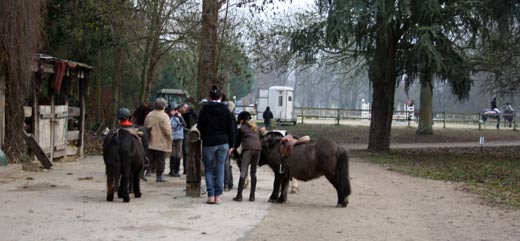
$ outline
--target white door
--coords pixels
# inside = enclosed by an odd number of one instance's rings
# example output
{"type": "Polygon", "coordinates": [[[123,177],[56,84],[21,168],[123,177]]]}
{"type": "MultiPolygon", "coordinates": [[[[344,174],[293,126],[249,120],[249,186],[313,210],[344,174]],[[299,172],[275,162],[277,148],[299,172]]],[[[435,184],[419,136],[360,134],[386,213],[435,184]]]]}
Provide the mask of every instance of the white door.
{"type": "Polygon", "coordinates": [[[39,108],[39,126],[38,143],[44,152],[49,156],[58,157],[62,157],[66,155],[66,139],[67,129],[68,107],[67,105],[59,105],[55,106],[55,113],[52,113],[51,106],[47,106],[41,105],[39,108]]]}
{"type": "Polygon", "coordinates": [[[293,121],[294,117],[294,95],[293,97],[294,93],[293,91],[286,91],[287,95],[286,102],[286,121],[293,121]]]}

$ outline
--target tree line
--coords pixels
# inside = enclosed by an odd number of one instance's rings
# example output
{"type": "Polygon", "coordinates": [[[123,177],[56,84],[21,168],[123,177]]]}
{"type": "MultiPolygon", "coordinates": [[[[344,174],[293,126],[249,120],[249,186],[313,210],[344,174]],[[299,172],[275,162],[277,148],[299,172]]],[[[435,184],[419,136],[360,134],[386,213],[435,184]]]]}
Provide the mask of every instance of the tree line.
{"type": "MultiPolygon", "coordinates": [[[[491,94],[514,93],[519,85],[520,2],[510,0],[318,0],[312,9],[283,16],[268,11],[281,3],[291,3],[286,0],[105,0],[7,0],[0,2],[0,10],[5,17],[0,25],[0,76],[6,80],[6,88],[9,102],[7,125],[21,123],[23,118],[19,113],[26,99],[23,89],[32,84],[31,74],[19,66],[31,59],[31,55],[39,52],[96,66],[91,81],[91,96],[101,107],[101,89],[109,87],[112,91],[111,112],[124,105],[130,107],[149,100],[159,88],[175,88],[184,89],[197,99],[203,98],[212,84],[223,88],[228,96],[244,97],[255,87],[289,83],[291,78],[300,81],[301,92],[308,96],[317,95],[315,85],[326,92],[339,94],[321,96],[327,105],[355,105],[360,97],[372,100],[372,118],[369,137],[369,150],[388,150],[392,118],[398,86],[420,89],[420,122],[417,134],[432,134],[432,106],[435,101],[434,94],[440,94],[435,85],[449,91],[460,101],[468,100],[477,75],[487,74],[485,85],[491,94]],[[254,21],[249,20],[262,14],[268,14],[254,21]]],[[[7,136],[19,136],[15,128],[9,128],[7,136]]],[[[21,140],[14,138],[8,147],[18,146],[21,140]]]]}

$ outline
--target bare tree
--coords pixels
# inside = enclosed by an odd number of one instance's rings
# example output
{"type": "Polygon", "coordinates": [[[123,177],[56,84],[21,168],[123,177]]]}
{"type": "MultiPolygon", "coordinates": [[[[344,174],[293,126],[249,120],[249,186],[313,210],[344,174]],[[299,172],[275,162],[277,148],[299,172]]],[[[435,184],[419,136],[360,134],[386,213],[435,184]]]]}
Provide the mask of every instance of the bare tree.
{"type": "Polygon", "coordinates": [[[23,127],[24,117],[23,106],[28,93],[32,93],[28,89],[33,88],[33,79],[31,67],[37,51],[40,38],[42,20],[41,15],[43,5],[41,0],[2,0],[0,3],[0,15],[3,19],[0,23],[0,79],[4,78],[5,82],[6,96],[6,115],[5,138],[6,142],[2,147],[11,158],[15,159],[25,151],[23,127]]]}

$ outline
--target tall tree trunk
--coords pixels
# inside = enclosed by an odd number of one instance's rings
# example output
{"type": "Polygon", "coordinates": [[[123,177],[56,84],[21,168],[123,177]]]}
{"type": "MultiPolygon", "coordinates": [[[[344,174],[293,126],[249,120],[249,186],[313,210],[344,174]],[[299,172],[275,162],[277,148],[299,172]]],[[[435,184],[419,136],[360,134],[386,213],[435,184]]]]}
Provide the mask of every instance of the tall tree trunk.
{"type": "Polygon", "coordinates": [[[155,72],[157,64],[161,58],[159,48],[159,40],[161,35],[162,29],[162,22],[161,20],[164,8],[165,1],[163,0],[159,2],[154,0],[151,11],[152,12],[150,24],[148,27],[148,31],[147,36],[143,58],[141,76],[141,88],[140,92],[139,99],[142,103],[145,102],[149,93],[155,77],[155,72]]]}
{"type": "Polygon", "coordinates": [[[217,77],[217,67],[216,63],[217,59],[217,37],[218,15],[218,9],[220,8],[221,2],[216,0],[203,0],[202,13],[202,22],[200,39],[201,43],[199,58],[198,83],[197,90],[197,98],[200,99],[205,97],[212,85],[222,87],[217,77]]]}
{"type": "Polygon", "coordinates": [[[120,97],[121,74],[122,61],[123,59],[123,48],[121,47],[117,47],[114,51],[114,68],[113,72],[112,93],[112,109],[110,113],[112,114],[109,119],[111,124],[111,128],[113,129],[116,125],[116,118],[115,118],[118,107],[119,109],[120,97]]]}
{"type": "MultiPolygon", "coordinates": [[[[159,48],[158,43],[154,45],[151,57],[151,59],[149,62],[147,74],[147,78],[146,84],[144,90],[144,96],[142,97],[146,98],[147,95],[150,94],[156,75],[156,73],[157,67],[161,57],[159,52],[160,52],[159,48]]],[[[141,100],[144,101],[145,99],[141,100]]]]}
{"type": "Polygon", "coordinates": [[[385,18],[382,16],[377,16],[377,25],[381,26],[376,34],[376,43],[374,57],[371,62],[370,69],[370,74],[372,82],[373,92],[372,99],[371,118],[368,149],[371,151],[385,151],[389,150],[392,119],[394,108],[394,99],[396,83],[396,67],[397,43],[398,37],[393,22],[389,23],[385,23],[385,18]],[[384,27],[384,25],[390,25],[384,27]]]}
{"type": "MultiPolygon", "coordinates": [[[[103,106],[101,102],[102,89],[101,88],[101,74],[98,74],[94,73],[95,79],[95,86],[96,92],[95,94],[97,111],[96,124],[100,124],[102,120],[101,119],[103,116],[103,106]]],[[[96,63],[101,63],[101,53],[102,52],[98,51],[96,57],[96,63]]],[[[109,123],[104,123],[107,124],[109,123]]]]}
{"type": "Polygon", "coordinates": [[[11,160],[16,160],[20,155],[26,151],[24,137],[24,114],[23,107],[27,99],[25,98],[32,94],[35,87],[34,78],[34,73],[30,67],[34,65],[35,58],[34,54],[38,51],[42,22],[41,14],[42,8],[46,5],[40,0],[2,0],[0,3],[0,15],[2,19],[0,23],[0,65],[2,65],[5,84],[5,142],[3,143],[2,148],[11,160]]]}
{"type": "Polygon", "coordinates": [[[421,82],[420,101],[419,124],[416,133],[422,135],[429,135],[433,134],[433,127],[432,104],[433,91],[432,78],[432,74],[427,71],[421,75],[421,77],[420,84],[421,82]]]}

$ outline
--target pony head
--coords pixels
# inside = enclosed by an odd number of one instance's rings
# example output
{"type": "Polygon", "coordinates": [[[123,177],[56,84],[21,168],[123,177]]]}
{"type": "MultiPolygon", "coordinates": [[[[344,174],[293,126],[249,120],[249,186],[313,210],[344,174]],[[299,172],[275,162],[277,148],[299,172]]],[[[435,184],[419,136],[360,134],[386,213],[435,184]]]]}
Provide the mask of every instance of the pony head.
{"type": "Polygon", "coordinates": [[[272,159],[278,159],[280,158],[275,158],[271,155],[276,154],[280,155],[279,154],[278,150],[274,149],[283,137],[283,135],[279,132],[274,131],[270,131],[261,136],[261,143],[262,147],[261,156],[258,165],[261,166],[267,164],[272,161],[277,161],[272,159]]]}

